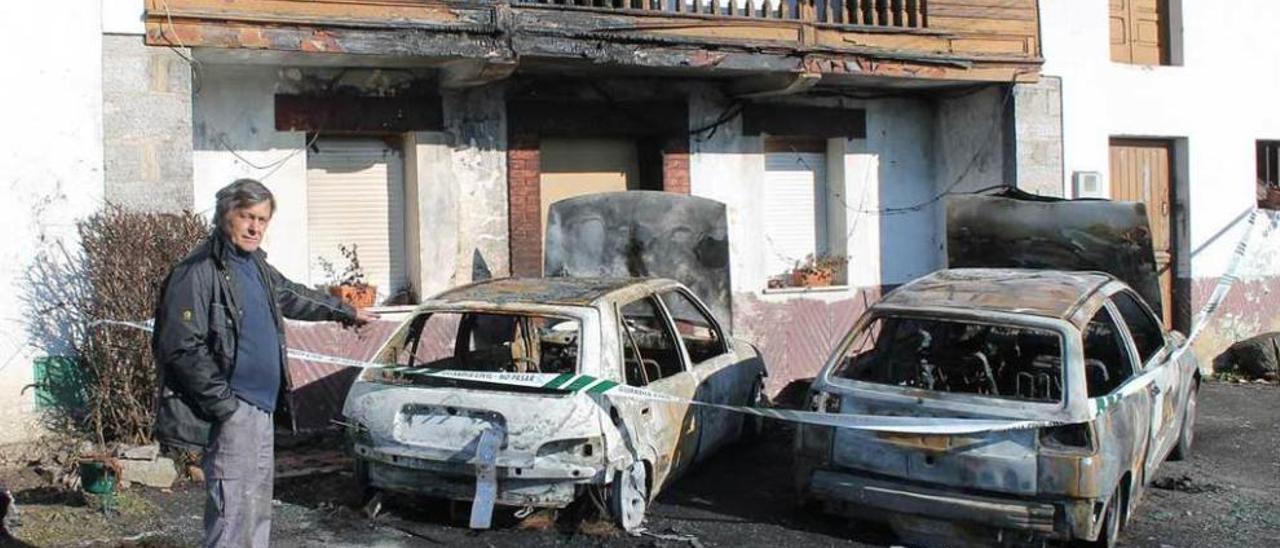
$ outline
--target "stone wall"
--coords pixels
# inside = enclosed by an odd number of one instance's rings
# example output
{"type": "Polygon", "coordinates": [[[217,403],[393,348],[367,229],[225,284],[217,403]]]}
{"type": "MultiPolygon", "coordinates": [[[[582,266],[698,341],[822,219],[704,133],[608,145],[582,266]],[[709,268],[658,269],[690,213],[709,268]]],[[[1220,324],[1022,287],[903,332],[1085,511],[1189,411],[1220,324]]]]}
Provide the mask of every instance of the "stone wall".
{"type": "Polygon", "coordinates": [[[107,202],[142,211],[178,211],[192,207],[194,189],[192,182],[192,73],[187,62],[173,49],[145,46],[141,35],[102,35],[103,91],[103,139],[105,198],[107,202]]]}

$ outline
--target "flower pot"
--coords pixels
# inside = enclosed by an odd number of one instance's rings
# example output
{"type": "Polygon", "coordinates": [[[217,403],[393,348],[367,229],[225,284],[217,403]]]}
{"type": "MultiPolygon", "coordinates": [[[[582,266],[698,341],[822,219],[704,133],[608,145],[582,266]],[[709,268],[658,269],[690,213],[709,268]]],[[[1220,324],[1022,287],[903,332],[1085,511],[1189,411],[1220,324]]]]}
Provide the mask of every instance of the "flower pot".
{"type": "Polygon", "coordinates": [[[796,271],[792,273],[792,285],[795,287],[826,287],[832,285],[833,272],[827,271],[796,271]]]}
{"type": "Polygon", "coordinates": [[[376,296],[376,287],[372,285],[359,286],[343,285],[331,286],[329,289],[330,294],[340,298],[357,309],[370,307],[375,304],[376,296]]]}

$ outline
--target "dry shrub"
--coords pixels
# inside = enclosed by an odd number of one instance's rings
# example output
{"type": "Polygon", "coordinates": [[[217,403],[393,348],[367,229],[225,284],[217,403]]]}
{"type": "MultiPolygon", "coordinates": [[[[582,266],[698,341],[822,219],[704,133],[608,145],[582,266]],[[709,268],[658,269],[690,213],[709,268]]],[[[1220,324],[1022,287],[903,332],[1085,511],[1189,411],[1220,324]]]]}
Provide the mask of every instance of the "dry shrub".
{"type": "Polygon", "coordinates": [[[145,321],[151,318],[167,271],[209,234],[210,227],[202,217],[189,212],[178,214],[132,212],[111,205],[79,223],[80,249],[72,254],[60,246],[37,263],[28,277],[33,284],[30,303],[37,314],[32,320],[36,344],[51,355],[73,355],[83,389],[83,402],[46,409],[46,422],[63,431],[69,429],[91,431],[100,443],[118,442],[134,444],[150,442],[157,390],[155,365],[150,352],[150,333],[130,327],[99,323],[95,320],[145,321]],[[44,287],[33,287],[40,280],[44,287]]]}

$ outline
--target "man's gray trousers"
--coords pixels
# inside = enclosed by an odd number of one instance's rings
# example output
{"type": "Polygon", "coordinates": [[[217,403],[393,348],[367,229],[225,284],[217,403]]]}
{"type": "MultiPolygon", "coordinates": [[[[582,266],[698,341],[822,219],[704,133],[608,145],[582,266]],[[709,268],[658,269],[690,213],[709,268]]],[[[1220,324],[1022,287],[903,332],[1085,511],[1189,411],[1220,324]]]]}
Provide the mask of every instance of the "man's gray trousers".
{"type": "Polygon", "coordinates": [[[272,414],[241,400],[237,409],[227,420],[216,425],[213,434],[213,441],[204,454],[202,466],[206,482],[207,493],[204,517],[204,547],[265,547],[269,546],[274,472],[274,443],[272,414]]]}

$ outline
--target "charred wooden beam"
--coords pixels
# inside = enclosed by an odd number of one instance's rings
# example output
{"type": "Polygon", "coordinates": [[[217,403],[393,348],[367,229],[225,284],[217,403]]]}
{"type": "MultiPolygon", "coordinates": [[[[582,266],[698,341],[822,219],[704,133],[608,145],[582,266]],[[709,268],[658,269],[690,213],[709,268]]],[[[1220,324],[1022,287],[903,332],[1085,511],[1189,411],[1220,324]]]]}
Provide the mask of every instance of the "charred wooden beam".
{"type": "Polygon", "coordinates": [[[371,132],[401,133],[411,131],[440,131],[443,127],[443,110],[439,95],[421,95],[394,97],[381,97],[334,95],[315,96],[275,95],[275,115],[276,129],[280,131],[371,132]]]}
{"type": "Polygon", "coordinates": [[[488,59],[464,59],[450,62],[444,65],[441,71],[440,86],[445,89],[459,89],[484,85],[508,78],[514,73],[518,65],[517,59],[510,57],[488,59]]]}
{"type": "Polygon", "coordinates": [[[815,86],[822,78],[821,73],[809,72],[796,72],[788,74],[770,74],[740,78],[732,83],[729,87],[729,95],[746,99],[789,95],[804,92],[815,86]]]}
{"type": "Polygon", "coordinates": [[[744,135],[803,136],[825,138],[866,138],[866,110],[782,105],[771,103],[752,103],[745,106],[742,113],[744,135]]]}

